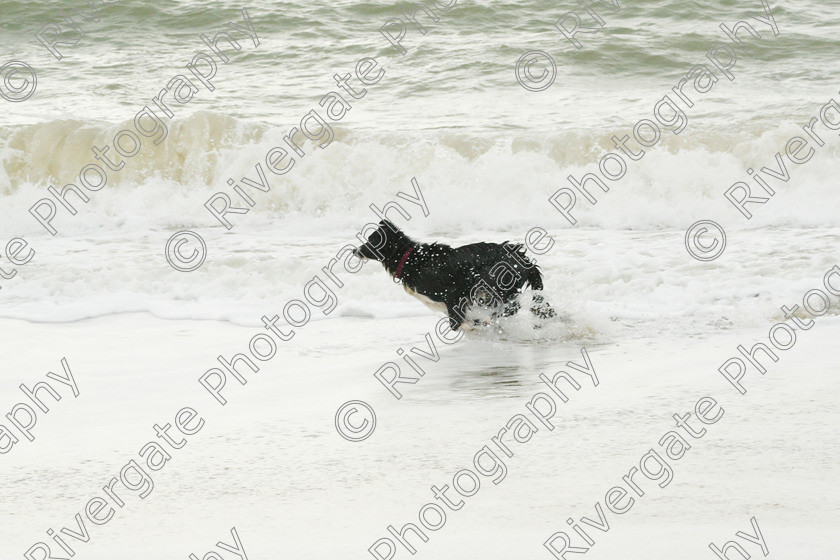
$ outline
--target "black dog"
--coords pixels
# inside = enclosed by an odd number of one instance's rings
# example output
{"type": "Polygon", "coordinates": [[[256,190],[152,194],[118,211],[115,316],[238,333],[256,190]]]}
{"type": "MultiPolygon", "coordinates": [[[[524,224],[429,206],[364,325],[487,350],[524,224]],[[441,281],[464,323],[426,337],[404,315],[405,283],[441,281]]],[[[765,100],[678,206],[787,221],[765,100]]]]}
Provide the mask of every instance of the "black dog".
{"type": "MultiPolygon", "coordinates": [[[[392,278],[403,283],[404,289],[432,309],[447,313],[452,330],[457,330],[464,321],[467,308],[480,307],[491,309],[493,319],[514,314],[520,307],[515,298],[527,283],[533,290],[543,290],[542,277],[537,265],[529,260],[522,245],[509,243],[475,243],[456,248],[437,243],[429,244],[415,242],[388,220],[383,220],[363,245],[353,252],[356,256],[381,262],[392,278]]],[[[535,295],[532,313],[541,318],[555,317],[554,311],[541,295],[535,295]]]]}

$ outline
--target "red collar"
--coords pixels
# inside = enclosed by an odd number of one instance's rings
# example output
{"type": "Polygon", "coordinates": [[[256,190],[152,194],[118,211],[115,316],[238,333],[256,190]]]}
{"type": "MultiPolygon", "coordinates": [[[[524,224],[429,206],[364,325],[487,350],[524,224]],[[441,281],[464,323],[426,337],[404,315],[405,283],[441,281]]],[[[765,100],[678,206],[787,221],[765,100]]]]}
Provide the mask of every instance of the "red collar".
{"type": "Polygon", "coordinates": [[[402,256],[395,273],[394,278],[397,280],[401,279],[402,274],[402,270],[410,254],[414,251],[414,247],[409,247],[402,256]]]}

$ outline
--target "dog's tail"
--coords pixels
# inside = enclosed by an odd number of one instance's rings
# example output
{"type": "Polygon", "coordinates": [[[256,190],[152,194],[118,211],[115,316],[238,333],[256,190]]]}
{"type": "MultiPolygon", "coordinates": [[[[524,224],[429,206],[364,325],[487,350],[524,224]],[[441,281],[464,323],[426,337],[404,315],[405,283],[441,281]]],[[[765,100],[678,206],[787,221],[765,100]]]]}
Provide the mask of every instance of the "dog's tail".
{"type": "Polygon", "coordinates": [[[538,267],[535,264],[530,270],[526,278],[526,283],[534,290],[543,290],[543,286],[542,275],[538,267]]]}

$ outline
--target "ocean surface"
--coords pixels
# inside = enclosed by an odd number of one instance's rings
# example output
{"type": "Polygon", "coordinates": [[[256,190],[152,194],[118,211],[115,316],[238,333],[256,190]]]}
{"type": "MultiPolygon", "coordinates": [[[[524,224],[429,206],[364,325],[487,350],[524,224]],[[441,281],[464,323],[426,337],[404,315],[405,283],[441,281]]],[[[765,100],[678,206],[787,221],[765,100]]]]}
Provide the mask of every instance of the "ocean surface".
{"type": "Polygon", "coordinates": [[[36,437],[0,457],[0,558],[19,558],[51,530],[76,529],[74,517],[141,448],[181,407],[194,406],[208,422],[154,479],[155,491],[145,499],[125,490],[126,504],[106,526],[90,526],[90,543],[68,538],[81,560],[199,558],[237,527],[251,558],[374,558],[367,549],[394,526],[416,521],[432,484],[446,484],[544,386],[538,375],[558,372],[587,348],[601,383],[585,385],[557,410],[557,425],[517,448],[502,485],[482,476],[483,488],[413,555],[401,547],[394,558],[548,560],[543,542],[573,519],[596,518],[594,506],[697,400],[711,394],[727,412],[678,464],[670,487],[642,478],[647,493],[625,517],[608,514],[612,532],[591,531],[598,541],[586,558],[713,558],[708,542],[721,544],[758,518],[774,557],[838,559],[837,336],[840,326],[840,277],[823,280],[840,261],[840,107],[825,106],[840,97],[840,1],[800,0],[786,2],[625,0],[593,4],[603,27],[570,1],[457,1],[435,21],[418,14],[426,33],[407,23],[400,51],[379,32],[385,24],[396,38],[401,5],[388,1],[230,2],[182,0],[95,2],[96,17],[77,14],[91,5],[79,0],[0,0],[0,64],[26,62],[37,75],[37,90],[23,102],[0,102],[0,413],[24,398],[18,386],[43,380],[65,356],[80,382],[79,400],[69,395],[37,420],[36,437]],[[543,272],[546,299],[565,317],[535,329],[525,313],[468,336],[456,345],[438,344],[440,361],[422,361],[427,373],[397,401],[372,374],[410,347],[421,348],[441,318],[396,286],[375,261],[348,272],[341,251],[392,201],[388,216],[416,240],[458,245],[481,241],[524,241],[534,227],[547,232],[534,257],[543,272]],[[625,155],[626,174],[603,192],[590,184],[594,205],[579,194],[572,224],[548,201],[554,192],[599,169],[599,161],[644,118],[656,123],[655,108],[666,96],[677,102],[680,82],[691,103],[637,161],[625,155]],[[246,348],[263,323],[295,300],[308,303],[310,318],[244,386],[229,378],[222,408],[197,382],[202,373],[246,348]],[[716,372],[741,346],[767,340],[770,326],[787,320],[782,306],[820,305],[815,289],[828,293],[828,308],[762,376],[750,369],[743,397],[716,372]],[[336,434],[334,416],[340,404],[360,398],[377,410],[377,431],[363,443],[349,443],[336,434]],[[700,220],[714,220],[726,233],[726,249],[716,260],[698,261],[686,251],[686,230],[700,220]],[[179,231],[192,231],[206,243],[206,260],[197,270],[182,273],[167,262],[166,242],[179,231]],[[98,162],[108,181],[84,203],[69,193],[73,216],[47,190],[80,183],[80,170],[98,162]],[[723,195],[737,181],[761,192],[750,174],[759,171],[775,194],[743,216],[723,195]],[[713,49],[724,62],[733,45],[721,28],[745,20],[761,37],[738,32],[748,52],[732,47],[726,77],[706,56],[713,49]],[[187,102],[167,98],[169,118],[153,99],[181,74],[198,86],[187,102]],[[577,50],[553,24],[574,9],[598,33],[580,33],[577,50]],[[785,150],[813,119],[812,157],[795,164],[785,150]],[[109,169],[91,149],[134,150],[129,132],[141,141],[120,170],[109,169]],[[22,237],[35,252],[28,264],[11,266],[7,242],[22,237]],[[227,213],[229,229],[205,207],[221,192],[243,213],[227,213]],[[282,175],[267,170],[267,153],[284,146],[295,165],[282,175]],[[63,27],[59,61],[35,36],[56,24],[63,27]],[[29,211],[46,198],[55,204],[52,236],[29,211]],[[337,91],[351,108],[332,120],[320,101],[337,91]],[[227,63],[201,40],[230,31],[240,50],[220,41],[227,63]],[[526,79],[517,70],[517,60],[535,50],[543,57],[526,79]],[[544,69],[555,80],[540,91],[527,90],[518,80],[537,80],[544,69]],[[362,97],[356,65],[369,58],[369,83],[362,97]],[[200,52],[196,71],[211,76],[212,92],[186,67],[200,52]],[[695,89],[697,64],[714,69],[717,82],[708,77],[695,89]],[[296,134],[300,156],[284,140],[293,127],[309,131],[296,134]],[[353,94],[335,84],[349,73],[353,94]],[[306,287],[320,278],[330,295],[306,287]]]}
{"type": "MultiPolygon", "coordinates": [[[[247,15],[260,42],[238,32],[239,52],[228,46],[229,63],[218,61],[213,92],[202,87],[187,104],[170,102],[173,118],[165,119],[168,137],[158,146],[145,136],[139,152],[84,204],[75,199],[76,216],[58,206],[54,238],[28,212],[52,185],[78,184],[80,169],[96,161],[90,147],[110,144],[118,131],[131,128],[135,116],[176,74],[190,74],[185,67],[196,53],[209,51],[199,35],[213,36],[229,22],[246,27],[241,6],[217,2],[122,2],[99,6],[98,22],[74,16],[84,34],[57,59],[34,38],[37,31],[83,3],[2,0],[0,34],[6,58],[28,62],[38,74],[38,91],[24,103],[4,103],[0,126],[0,197],[3,239],[22,235],[36,251],[36,258],[2,287],[0,315],[48,322],[143,310],[164,318],[222,319],[258,325],[258,310],[291,299],[366,223],[379,220],[367,206],[383,206],[400,192],[410,193],[415,176],[428,203],[428,217],[408,203],[411,221],[389,213],[412,236],[457,244],[477,240],[521,240],[532,226],[546,228],[557,244],[541,261],[549,294],[562,305],[592,315],[581,320],[649,329],[677,315],[687,331],[762,324],[784,298],[796,297],[835,263],[840,211],[836,194],[840,141],[836,132],[824,130],[824,144],[807,164],[795,165],[786,159],[791,177],[765,205],[749,205],[755,216],[748,221],[722,195],[733,182],[750,180],[747,169],[774,165],[774,155],[838,93],[837,4],[799,1],[770,6],[779,32],[751,17],[765,14],[761,2],[623,2],[618,12],[600,8],[605,25],[576,50],[552,24],[574,6],[553,2],[463,2],[438,12],[439,21],[425,20],[426,36],[408,24],[401,54],[378,31],[399,10],[389,2],[248,2],[247,15]],[[681,79],[717,43],[728,40],[718,25],[750,20],[762,40],[740,33],[749,48],[707,94],[696,93],[680,134],[663,127],[661,141],[628,167],[627,174],[591,205],[579,197],[574,227],[548,203],[548,197],[574,177],[596,170],[599,159],[614,147],[610,137],[628,134],[681,79]],[[228,232],[204,206],[214,193],[225,192],[245,206],[226,181],[258,178],[255,167],[310,110],[330,91],[338,91],[332,75],[350,73],[364,57],[373,57],[385,73],[332,128],[332,142],[305,140],[304,155],[283,177],[268,172],[269,192],[250,189],[253,204],[247,214],[228,215],[234,227],[228,232]],[[729,232],[729,251],[714,264],[690,260],[681,242],[686,227],[700,219],[714,219],[729,232]],[[167,237],[188,228],[207,239],[207,263],[193,273],[176,272],[162,258],[167,237]],[[545,91],[529,92],[516,82],[515,61],[530,50],[544,51],[556,61],[556,81],[545,91]]],[[[426,313],[369,264],[340,293],[338,313],[426,313]]]]}

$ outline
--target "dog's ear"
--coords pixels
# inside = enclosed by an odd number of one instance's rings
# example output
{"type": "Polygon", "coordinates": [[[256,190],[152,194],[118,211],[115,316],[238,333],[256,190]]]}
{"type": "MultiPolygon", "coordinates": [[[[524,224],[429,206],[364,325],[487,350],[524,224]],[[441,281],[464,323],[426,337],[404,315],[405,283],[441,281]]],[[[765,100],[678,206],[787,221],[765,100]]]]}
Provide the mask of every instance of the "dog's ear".
{"type": "Polygon", "coordinates": [[[384,219],[379,222],[380,227],[386,227],[390,229],[391,231],[395,233],[400,231],[398,227],[391,222],[391,221],[387,219],[384,219]]]}

